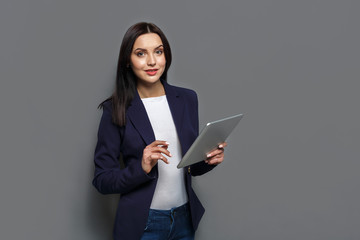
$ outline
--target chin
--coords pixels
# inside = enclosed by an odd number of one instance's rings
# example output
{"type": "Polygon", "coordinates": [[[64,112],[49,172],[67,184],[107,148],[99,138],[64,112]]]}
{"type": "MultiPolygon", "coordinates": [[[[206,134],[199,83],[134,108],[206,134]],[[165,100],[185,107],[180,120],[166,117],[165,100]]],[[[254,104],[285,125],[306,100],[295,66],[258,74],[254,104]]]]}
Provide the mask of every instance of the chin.
{"type": "Polygon", "coordinates": [[[154,84],[160,81],[160,78],[156,78],[158,79],[138,79],[138,82],[140,82],[144,84],[154,84]]]}

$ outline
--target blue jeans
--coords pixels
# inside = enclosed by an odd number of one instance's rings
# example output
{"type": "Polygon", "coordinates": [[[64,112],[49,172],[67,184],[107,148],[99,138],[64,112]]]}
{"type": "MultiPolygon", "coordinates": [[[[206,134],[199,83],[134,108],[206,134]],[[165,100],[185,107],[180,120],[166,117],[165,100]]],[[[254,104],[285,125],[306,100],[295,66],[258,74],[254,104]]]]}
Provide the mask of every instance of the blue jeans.
{"type": "Polygon", "coordinates": [[[141,240],[194,240],[194,231],[192,226],[190,212],[188,204],[186,204],[179,207],[168,210],[160,210],[150,209],[148,218],[146,226],[141,240]]]}

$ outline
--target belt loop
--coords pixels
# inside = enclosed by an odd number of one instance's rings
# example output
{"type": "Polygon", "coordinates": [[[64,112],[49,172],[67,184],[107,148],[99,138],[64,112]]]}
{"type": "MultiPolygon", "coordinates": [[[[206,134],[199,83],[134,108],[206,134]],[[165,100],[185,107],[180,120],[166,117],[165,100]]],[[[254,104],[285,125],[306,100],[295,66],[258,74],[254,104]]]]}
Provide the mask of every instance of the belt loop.
{"type": "Polygon", "coordinates": [[[172,224],[173,223],[175,219],[174,220],[175,210],[173,207],[170,211],[171,223],[172,224]]]}

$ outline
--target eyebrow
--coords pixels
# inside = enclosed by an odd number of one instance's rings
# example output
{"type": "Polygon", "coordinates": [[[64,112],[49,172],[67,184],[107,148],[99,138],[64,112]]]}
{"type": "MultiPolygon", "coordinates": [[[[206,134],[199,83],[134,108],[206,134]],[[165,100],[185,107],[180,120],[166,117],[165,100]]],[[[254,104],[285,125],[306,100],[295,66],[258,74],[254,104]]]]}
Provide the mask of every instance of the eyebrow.
{"type": "MultiPolygon", "coordinates": [[[[138,48],[133,51],[135,51],[142,50],[140,51],[145,51],[148,49],[138,48]]],[[[157,47],[153,49],[157,49],[163,47],[163,45],[160,45],[157,47]]]]}

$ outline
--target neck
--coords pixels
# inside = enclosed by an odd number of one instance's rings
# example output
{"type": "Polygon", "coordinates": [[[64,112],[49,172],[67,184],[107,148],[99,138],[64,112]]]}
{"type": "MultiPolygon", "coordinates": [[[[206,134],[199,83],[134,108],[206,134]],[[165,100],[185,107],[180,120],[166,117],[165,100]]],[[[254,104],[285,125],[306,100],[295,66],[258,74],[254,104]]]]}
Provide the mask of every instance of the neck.
{"type": "Polygon", "coordinates": [[[165,95],[165,91],[163,86],[161,82],[159,81],[155,82],[157,83],[145,84],[137,84],[137,90],[140,97],[141,98],[157,97],[165,95]]]}

